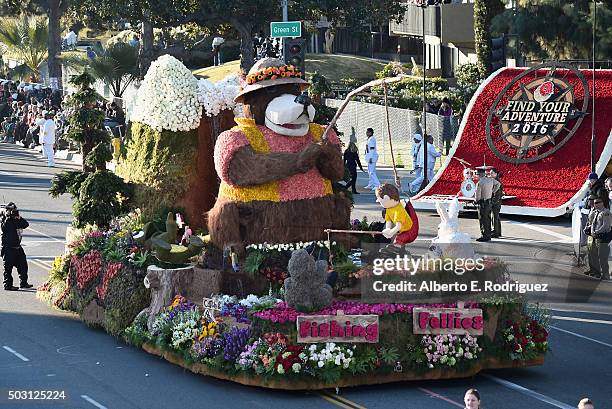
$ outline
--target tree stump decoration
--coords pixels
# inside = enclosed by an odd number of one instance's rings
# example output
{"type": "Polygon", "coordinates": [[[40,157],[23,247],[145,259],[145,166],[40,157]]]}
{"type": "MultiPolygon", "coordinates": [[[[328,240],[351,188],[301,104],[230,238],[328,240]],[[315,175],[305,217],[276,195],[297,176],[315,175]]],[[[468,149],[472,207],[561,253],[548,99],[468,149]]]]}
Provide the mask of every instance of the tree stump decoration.
{"type": "Polygon", "coordinates": [[[151,289],[151,301],[149,315],[147,322],[148,329],[152,330],[155,317],[158,313],[171,303],[172,299],[178,294],[186,295],[186,290],[190,288],[194,280],[194,270],[193,266],[171,269],[165,269],[155,266],[149,266],[147,270],[147,274],[144,280],[145,287],[151,289]]]}

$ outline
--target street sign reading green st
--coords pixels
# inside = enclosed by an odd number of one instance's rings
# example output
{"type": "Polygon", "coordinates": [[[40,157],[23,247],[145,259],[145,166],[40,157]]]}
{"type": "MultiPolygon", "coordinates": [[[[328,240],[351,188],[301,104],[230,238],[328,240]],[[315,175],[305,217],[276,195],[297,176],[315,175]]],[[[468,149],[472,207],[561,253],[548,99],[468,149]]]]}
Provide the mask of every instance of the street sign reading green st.
{"type": "Polygon", "coordinates": [[[270,27],[271,37],[285,37],[294,38],[301,37],[301,21],[289,21],[287,22],[271,22],[270,27]]]}

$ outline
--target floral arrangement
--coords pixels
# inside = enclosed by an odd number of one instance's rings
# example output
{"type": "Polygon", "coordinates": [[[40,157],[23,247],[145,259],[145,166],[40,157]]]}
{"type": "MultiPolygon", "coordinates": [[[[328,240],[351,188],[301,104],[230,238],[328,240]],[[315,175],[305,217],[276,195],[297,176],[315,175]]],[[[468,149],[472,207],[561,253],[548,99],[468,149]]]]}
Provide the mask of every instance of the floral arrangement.
{"type": "Polygon", "coordinates": [[[332,367],[341,367],[345,369],[349,368],[353,360],[353,350],[356,346],[348,347],[345,345],[337,345],[333,343],[317,344],[310,345],[306,351],[300,356],[305,360],[313,362],[317,368],[332,367]]]}
{"type": "Polygon", "coordinates": [[[80,290],[84,289],[88,283],[98,276],[102,268],[102,260],[100,252],[97,250],[93,250],[82,256],[84,257],[73,256],[71,260],[71,265],[74,269],[76,273],[77,285],[80,290]]]}
{"type": "Polygon", "coordinates": [[[306,249],[312,246],[320,248],[329,248],[331,244],[333,246],[337,245],[337,241],[322,240],[320,241],[301,242],[295,243],[291,243],[271,244],[266,242],[258,244],[250,244],[246,246],[246,250],[261,250],[265,252],[276,251],[292,251],[300,249],[306,249]]]}
{"type": "Polygon", "coordinates": [[[258,82],[266,80],[274,80],[278,78],[287,78],[294,77],[301,78],[302,74],[296,66],[290,65],[284,65],[279,67],[272,67],[264,68],[252,74],[250,74],[246,77],[246,81],[248,85],[252,85],[258,82]]]}
{"type": "MultiPolygon", "coordinates": [[[[126,330],[125,335],[130,342],[135,343],[144,341],[177,354],[190,362],[199,362],[215,370],[233,374],[240,373],[284,379],[288,377],[315,378],[332,384],[342,377],[364,374],[399,372],[406,370],[423,371],[439,368],[455,368],[459,371],[488,356],[477,337],[469,335],[412,335],[410,331],[411,311],[418,305],[390,304],[377,304],[371,305],[353,302],[336,302],[330,307],[315,313],[323,315],[334,314],[339,308],[349,315],[374,313],[380,315],[381,327],[386,329],[377,345],[332,342],[297,345],[294,324],[285,327],[282,323],[248,318],[276,310],[253,311],[272,299],[251,295],[241,300],[225,295],[215,296],[227,308],[238,306],[246,311],[246,323],[231,326],[225,317],[212,322],[205,322],[197,306],[179,295],[167,307],[156,316],[153,330],[149,334],[145,321],[136,319],[131,327],[126,330]]],[[[522,331],[530,330],[535,344],[542,341],[543,333],[535,320],[520,326],[522,331]]],[[[451,305],[431,305],[431,307],[455,307],[451,305]]],[[[498,349],[493,348],[489,353],[497,354],[498,349]]],[[[546,349],[540,349],[537,353],[543,353],[546,349]]],[[[529,355],[518,359],[530,359],[529,355]]]]}
{"type": "Polygon", "coordinates": [[[522,360],[531,359],[539,353],[545,353],[548,349],[548,331],[541,323],[534,319],[523,319],[516,321],[506,320],[506,327],[503,331],[504,346],[509,355],[512,360],[522,360]]]}
{"type": "Polygon", "coordinates": [[[109,284],[111,279],[115,277],[123,267],[122,263],[116,262],[108,264],[105,271],[102,285],[96,288],[96,292],[99,299],[104,300],[105,297],[108,290],[109,284]]]}
{"type": "Polygon", "coordinates": [[[203,106],[204,112],[207,116],[215,116],[225,109],[234,110],[237,104],[234,101],[235,96],[240,92],[240,83],[239,78],[235,73],[227,76],[223,79],[215,83],[207,79],[199,79],[197,84],[198,88],[198,101],[203,106]]]}
{"type": "Polygon", "coordinates": [[[233,327],[230,331],[223,334],[223,348],[224,346],[223,358],[227,361],[235,361],[239,357],[241,353],[244,349],[247,344],[250,334],[250,328],[241,328],[233,327]]]}
{"type": "Polygon", "coordinates": [[[452,367],[456,366],[458,362],[465,361],[474,360],[478,358],[478,354],[483,350],[478,344],[477,338],[468,334],[463,336],[450,334],[446,335],[441,334],[434,336],[428,335],[424,335],[421,341],[428,368],[441,367],[452,367]]]}
{"type": "MultiPolygon", "coordinates": [[[[375,314],[379,316],[398,313],[408,314],[412,313],[413,308],[425,306],[424,304],[369,304],[352,301],[347,301],[335,300],[330,306],[323,309],[314,315],[336,315],[338,311],[342,311],[348,315],[360,315],[375,314]]],[[[279,302],[274,308],[263,311],[255,312],[254,317],[263,320],[283,324],[289,322],[295,322],[299,315],[313,315],[297,311],[290,307],[284,302],[279,302]]],[[[427,306],[438,308],[455,308],[456,304],[428,304],[427,306]]],[[[477,308],[478,304],[472,303],[466,303],[466,308],[477,308]]]]}
{"type": "MultiPolygon", "coordinates": [[[[68,244],[66,253],[55,260],[50,272],[48,281],[37,289],[37,297],[55,307],[83,314],[86,307],[92,303],[102,308],[103,314],[96,314],[95,321],[88,321],[88,325],[98,325],[103,327],[110,333],[118,336],[131,324],[137,314],[151,302],[148,290],[144,287],[143,280],[147,266],[152,262],[152,258],[147,256],[147,249],[132,238],[132,231],[139,229],[144,223],[138,210],[112,220],[108,229],[87,228],[79,231],[68,244]]],[[[92,319],[88,315],[83,315],[82,319],[92,319]]]]}
{"type": "Polygon", "coordinates": [[[189,70],[177,59],[169,55],[163,55],[152,63],[144,78],[138,94],[131,118],[133,122],[143,123],[158,131],[165,129],[175,132],[196,129],[199,125],[202,113],[202,107],[198,99],[198,82],[189,70]]]}

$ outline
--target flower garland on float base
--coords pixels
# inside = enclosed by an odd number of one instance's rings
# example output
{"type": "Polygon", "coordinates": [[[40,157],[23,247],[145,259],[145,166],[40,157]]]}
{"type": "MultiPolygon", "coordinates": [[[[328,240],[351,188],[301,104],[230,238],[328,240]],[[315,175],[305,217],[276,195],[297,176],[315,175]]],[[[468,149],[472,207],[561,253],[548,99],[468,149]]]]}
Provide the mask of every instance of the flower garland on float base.
{"type": "MultiPolygon", "coordinates": [[[[546,329],[548,315],[539,307],[523,308],[523,304],[516,304],[497,319],[501,322],[510,322],[510,317],[519,317],[530,329],[535,347],[527,354],[519,354],[508,349],[508,329],[501,325],[496,331],[494,337],[454,334],[424,335],[413,334],[411,325],[413,310],[424,305],[400,304],[366,304],[358,302],[336,300],[332,305],[320,311],[305,313],[289,307],[282,301],[269,296],[259,297],[251,294],[245,299],[227,296],[216,296],[214,300],[222,306],[221,311],[211,322],[202,309],[178,294],[166,309],[158,314],[155,327],[152,331],[147,330],[146,321],[138,317],[125,332],[124,337],[130,343],[144,347],[147,351],[158,354],[195,372],[224,378],[246,384],[285,389],[315,389],[333,386],[344,386],[395,381],[409,379],[430,379],[467,376],[487,367],[504,367],[527,366],[539,363],[548,349],[546,329]],[[298,343],[297,317],[313,317],[337,313],[340,308],[347,314],[375,314],[380,321],[380,338],[378,343],[358,343],[335,340],[315,343],[298,343]],[[240,320],[233,314],[238,308],[244,313],[240,320]],[[533,308],[539,309],[537,316],[532,315],[533,308]]],[[[486,316],[490,304],[468,304],[466,309],[483,308],[486,316]]],[[[456,304],[435,305],[440,308],[455,308],[456,304]]]]}

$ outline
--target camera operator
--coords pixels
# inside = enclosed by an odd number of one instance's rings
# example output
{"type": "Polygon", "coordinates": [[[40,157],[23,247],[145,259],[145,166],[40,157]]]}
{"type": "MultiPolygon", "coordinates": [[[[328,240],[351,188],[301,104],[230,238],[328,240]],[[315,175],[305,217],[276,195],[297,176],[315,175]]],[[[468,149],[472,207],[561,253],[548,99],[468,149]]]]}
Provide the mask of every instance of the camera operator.
{"type": "Polygon", "coordinates": [[[2,235],[0,253],[3,259],[4,273],[4,289],[8,291],[15,291],[19,289],[13,286],[13,280],[12,273],[13,267],[16,267],[20,278],[20,288],[25,289],[34,287],[28,283],[28,266],[25,253],[21,246],[22,230],[28,227],[29,223],[24,219],[20,215],[16,205],[12,201],[3,208],[0,218],[2,235]]]}

